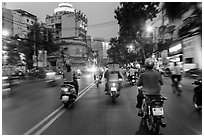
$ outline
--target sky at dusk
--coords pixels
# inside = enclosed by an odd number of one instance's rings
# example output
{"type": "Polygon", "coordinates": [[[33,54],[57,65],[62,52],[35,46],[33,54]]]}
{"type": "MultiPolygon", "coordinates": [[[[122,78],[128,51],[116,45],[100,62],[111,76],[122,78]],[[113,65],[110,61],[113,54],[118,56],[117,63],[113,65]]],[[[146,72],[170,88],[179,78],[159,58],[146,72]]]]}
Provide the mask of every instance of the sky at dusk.
{"type": "MultiPolygon", "coordinates": [[[[81,10],[86,16],[88,20],[88,35],[91,35],[92,38],[98,37],[108,39],[118,36],[119,27],[117,23],[117,21],[114,17],[115,14],[114,11],[119,5],[119,2],[113,2],[115,1],[111,2],[70,2],[68,3],[72,4],[74,9],[81,10]]],[[[18,9],[22,9],[33,14],[37,16],[39,20],[45,22],[45,19],[46,15],[53,15],[54,11],[54,9],[58,7],[60,2],[44,2],[46,1],[40,2],[10,2],[5,1],[8,9],[13,9],[11,10],[18,9]]]]}

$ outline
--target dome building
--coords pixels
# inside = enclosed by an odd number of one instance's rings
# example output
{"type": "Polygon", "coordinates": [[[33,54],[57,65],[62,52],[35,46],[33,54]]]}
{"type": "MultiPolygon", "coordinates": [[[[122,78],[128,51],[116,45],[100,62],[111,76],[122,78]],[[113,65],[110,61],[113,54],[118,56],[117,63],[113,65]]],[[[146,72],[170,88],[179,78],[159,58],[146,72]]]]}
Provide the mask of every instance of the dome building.
{"type": "MultiPolygon", "coordinates": [[[[46,24],[48,28],[52,28],[57,42],[61,45],[61,50],[63,51],[64,55],[64,60],[69,60],[72,64],[72,66],[76,66],[78,68],[85,66],[87,58],[87,23],[88,21],[86,17],[82,12],[75,9],[74,9],[72,5],[68,3],[60,3],[58,7],[54,9],[54,14],[51,16],[47,15],[45,21],[46,24]]],[[[57,64],[63,60],[62,58],[58,58],[57,64]]]]}

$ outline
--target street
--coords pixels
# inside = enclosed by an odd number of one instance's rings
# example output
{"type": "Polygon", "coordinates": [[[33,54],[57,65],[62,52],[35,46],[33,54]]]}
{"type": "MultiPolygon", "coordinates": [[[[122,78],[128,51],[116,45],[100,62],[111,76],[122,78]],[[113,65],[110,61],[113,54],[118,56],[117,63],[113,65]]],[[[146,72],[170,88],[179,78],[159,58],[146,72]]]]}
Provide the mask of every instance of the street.
{"type": "MultiPolygon", "coordinates": [[[[14,89],[11,94],[2,97],[2,135],[17,135],[28,134],[35,135],[39,134],[46,135],[147,135],[149,134],[145,127],[141,123],[141,117],[136,116],[138,112],[135,107],[136,103],[137,90],[137,86],[130,86],[126,83],[123,83],[123,87],[121,91],[121,96],[116,99],[116,103],[112,104],[110,98],[104,94],[104,82],[97,88],[93,83],[93,76],[85,75],[78,80],[80,88],[79,92],[79,96],[75,104],[71,108],[65,109],[60,101],[59,96],[60,86],[52,87],[47,87],[44,81],[33,82],[20,85],[14,89]]],[[[167,125],[166,128],[161,128],[160,134],[165,135],[202,135],[202,112],[198,112],[194,109],[192,104],[193,88],[195,88],[191,84],[191,80],[183,80],[183,91],[181,96],[179,97],[171,91],[170,79],[164,76],[164,85],[162,88],[162,94],[169,99],[164,103],[165,115],[164,121],[167,125]]]]}

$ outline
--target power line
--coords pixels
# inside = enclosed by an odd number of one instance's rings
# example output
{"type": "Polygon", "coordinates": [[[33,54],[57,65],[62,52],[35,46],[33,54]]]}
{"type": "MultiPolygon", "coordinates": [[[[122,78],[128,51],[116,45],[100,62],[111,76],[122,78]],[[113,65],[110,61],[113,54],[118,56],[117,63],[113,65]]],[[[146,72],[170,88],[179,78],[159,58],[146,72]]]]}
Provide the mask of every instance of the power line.
{"type": "MultiPolygon", "coordinates": [[[[101,23],[88,26],[88,29],[93,29],[100,28],[113,25],[117,25],[117,21],[108,21],[110,22],[105,22],[101,23]]],[[[11,22],[18,25],[23,27],[26,28],[28,27],[24,25],[28,25],[24,23],[23,23],[13,20],[10,19],[6,17],[3,17],[3,20],[5,20],[9,22],[11,22]]],[[[65,29],[75,29],[73,28],[62,28],[65,29]]],[[[62,30],[60,29],[54,29],[54,30],[58,31],[56,30],[62,30]]]]}

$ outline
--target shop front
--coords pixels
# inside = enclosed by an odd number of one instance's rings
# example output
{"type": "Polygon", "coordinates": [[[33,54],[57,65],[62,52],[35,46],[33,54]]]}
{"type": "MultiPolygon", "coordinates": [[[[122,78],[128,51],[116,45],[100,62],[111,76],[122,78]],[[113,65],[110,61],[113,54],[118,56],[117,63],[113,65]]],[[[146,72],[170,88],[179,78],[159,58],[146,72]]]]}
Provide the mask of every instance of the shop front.
{"type": "Polygon", "coordinates": [[[182,43],[183,42],[179,41],[177,42],[176,42],[170,45],[170,47],[168,51],[168,55],[167,59],[169,60],[169,66],[172,67],[174,62],[176,62],[178,65],[179,66],[182,68],[183,68],[183,52],[182,43]]]}

